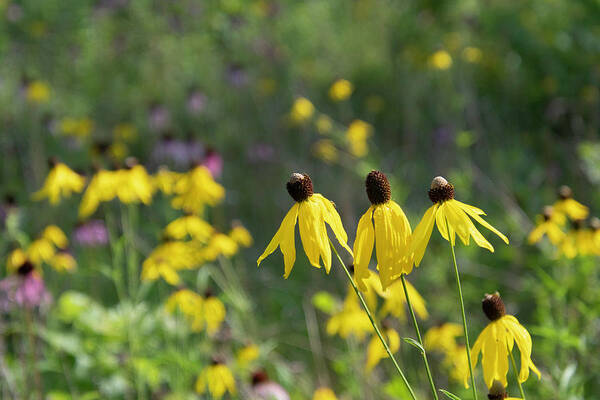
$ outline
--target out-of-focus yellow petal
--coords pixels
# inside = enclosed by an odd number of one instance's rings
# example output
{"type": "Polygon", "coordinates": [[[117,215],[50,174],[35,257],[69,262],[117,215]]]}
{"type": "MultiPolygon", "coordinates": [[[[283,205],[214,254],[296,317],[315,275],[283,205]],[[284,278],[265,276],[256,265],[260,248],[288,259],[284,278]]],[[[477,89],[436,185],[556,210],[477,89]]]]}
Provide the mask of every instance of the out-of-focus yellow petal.
{"type": "MultiPolygon", "coordinates": [[[[293,237],[294,228],[295,226],[298,214],[299,204],[295,203],[291,208],[286,215],[281,223],[279,228],[261,256],[257,259],[257,266],[269,255],[275,251],[280,244],[283,239],[290,236],[289,232],[291,231],[291,236],[293,237]]],[[[290,249],[286,247],[286,251],[291,257],[290,249]]],[[[293,245],[294,250],[294,254],[293,258],[295,259],[295,248],[293,245]]],[[[282,248],[282,253],[286,254],[282,248]]],[[[292,267],[293,265],[293,259],[292,261],[292,267]]]]}

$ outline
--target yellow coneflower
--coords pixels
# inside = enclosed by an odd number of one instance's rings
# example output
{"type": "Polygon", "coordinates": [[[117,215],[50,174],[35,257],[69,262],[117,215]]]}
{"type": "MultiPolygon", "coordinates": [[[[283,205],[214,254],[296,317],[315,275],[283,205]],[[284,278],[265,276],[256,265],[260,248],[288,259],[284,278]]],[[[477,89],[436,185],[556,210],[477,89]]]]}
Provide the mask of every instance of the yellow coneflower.
{"type": "Polygon", "coordinates": [[[27,254],[20,248],[16,248],[9,254],[7,259],[6,266],[8,272],[11,273],[17,271],[20,266],[24,264],[27,260],[27,254]]]}
{"type": "Polygon", "coordinates": [[[45,239],[51,242],[55,246],[61,249],[65,249],[68,245],[68,239],[64,232],[56,225],[48,225],[42,233],[41,238],[45,239]]]}
{"type": "Polygon", "coordinates": [[[430,328],[426,333],[424,337],[424,345],[427,350],[437,350],[447,354],[457,348],[456,337],[461,336],[463,332],[463,328],[461,325],[454,323],[445,323],[439,326],[430,328]]]}
{"type": "Polygon", "coordinates": [[[375,245],[378,264],[379,276],[384,290],[401,274],[409,274],[412,269],[412,261],[410,257],[410,250],[411,230],[410,225],[404,213],[398,204],[391,200],[391,190],[389,182],[384,174],[378,171],[371,171],[366,177],[366,190],[368,198],[372,204],[364,215],[359,220],[354,246],[355,262],[355,277],[361,290],[366,290],[363,280],[368,277],[368,265],[375,245]]]}
{"type": "Polygon", "coordinates": [[[27,255],[30,261],[35,265],[39,266],[43,262],[49,262],[56,253],[56,249],[50,241],[44,238],[39,238],[34,241],[28,246],[27,251],[27,255]]]}
{"type": "Polygon", "coordinates": [[[461,345],[454,348],[446,353],[444,358],[443,363],[449,372],[449,377],[458,383],[464,382],[465,376],[469,377],[469,366],[468,359],[465,346],[461,345]]]}
{"type": "Polygon", "coordinates": [[[207,334],[212,335],[219,331],[220,328],[226,317],[226,310],[225,306],[221,300],[209,291],[207,291],[202,306],[202,315],[201,320],[196,320],[193,326],[196,328],[202,327],[206,327],[207,334]]]}
{"type": "Polygon", "coordinates": [[[86,218],[93,214],[101,203],[111,201],[116,197],[117,189],[121,183],[117,178],[115,172],[102,169],[99,169],[92,178],[82,198],[79,208],[79,218],[86,218]]]}
{"type": "Polygon", "coordinates": [[[204,243],[208,241],[208,240],[214,232],[214,228],[207,222],[201,218],[195,215],[185,215],[174,220],[168,224],[164,230],[164,235],[169,238],[181,240],[189,236],[191,238],[204,243]]]}
{"type": "Polygon", "coordinates": [[[314,392],[312,400],[337,400],[337,398],[334,392],[330,388],[322,387],[320,388],[319,388],[314,392]]]}
{"type": "Polygon", "coordinates": [[[190,323],[193,330],[201,331],[202,327],[196,326],[196,321],[201,320],[203,316],[203,305],[204,301],[203,297],[189,289],[180,289],[171,295],[166,302],[165,307],[168,312],[173,313],[178,310],[187,318],[190,323]]]}
{"type": "MultiPolygon", "coordinates": [[[[401,282],[395,282],[383,292],[384,302],[380,312],[383,316],[390,314],[402,320],[406,320],[406,311],[407,299],[401,282]]],[[[427,319],[429,316],[424,298],[420,294],[407,279],[405,282],[410,301],[416,315],[423,319],[427,319]]]]}
{"type": "Polygon", "coordinates": [[[432,67],[436,69],[442,70],[446,70],[452,66],[453,61],[451,55],[445,50],[438,50],[429,57],[429,62],[432,67]]]}
{"type": "MultiPolygon", "coordinates": [[[[519,384],[528,380],[530,369],[540,377],[540,372],[531,360],[532,346],[532,341],[529,333],[518,321],[514,316],[506,314],[504,304],[498,293],[491,295],[487,294],[482,301],[483,311],[491,321],[478,337],[472,349],[473,354],[472,363],[474,368],[481,352],[485,384],[491,388],[494,381],[498,380],[505,388],[508,384],[506,376],[509,368],[509,354],[516,343],[521,355],[520,370],[518,377],[519,384]]],[[[466,374],[463,382],[468,386],[466,374]]]]}
{"type": "Polygon", "coordinates": [[[184,176],[184,174],[179,172],[171,171],[165,166],[160,166],[157,171],[153,178],[155,187],[161,192],[166,195],[173,195],[176,182],[184,176]]]}
{"type": "Polygon", "coordinates": [[[206,247],[201,250],[200,254],[201,258],[207,261],[213,261],[222,255],[226,257],[231,257],[237,253],[239,249],[238,243],[230,237],[222,233],[215,233],[210,239],[206,247]]]}
{"type": "Polygon", "coordinates": [[[85,185],[85,178],[76,173],[63,163],[52,161],[53,166],[48,175],[41,189],[33,194],[32,198],[37,201],[38,200],[47,199],[53,205],[58,204],[62,198],[66,198],[70,197],[72,193],[80,193],[83,189],[85,185]]]}
{"type": "Polygon", "coordinates": [[[55,270],[59,272],[72,271],[77,267],[77,263],[75,259],[72,255],[67,252],[62,251],[57,253],[48,260],[48,264],[55,270]]]}
{"type": "Polygon", "coordinates": [[[28,84],[26,88],[26,97],[30,102],[35,103],[41,104],[42,103],[46,103],[49,99],[51,91],[49,86],[44,82],[37,80],[28,84]]]}
{"type": "Polygon", "coordinates": [[[239,245],[244,247],[248,247],[252,246],[253,242],[252,236],[248,230],[240,223],[236,222],[231,230],[228,235],[231,239],[239,245]]]}
{"type": "Polygon", "coordinates": [[[371,125],[361,120],[354,120],[349,126],[346,132],[346,140],[348,143],[350,153],[356,157],[365,157],[368,153],[368,149],[367,140],[372,134],[373,129],[371,125]]]}
{"type": "Polygon", "coordinates": [[[558,245],[559,254],[563,255],[567,258],[571,259],[579,255],[588,255],[594,253],[595,251],[594,235],[592,231],[584,227],[584,221],[580,220],[572,220],[572,229],[568,231],[562,241],[558,245]]]}
{"type": "Polygon", "coordinates": [[[434,204],[427,210],[419,224],[415,229],[412,238],[412,251],[415,266],[419,266],[423,257],[435,223],[442,237],[455,246],[455,236],[458,235],[464,245],[468,245],[471,236],[477,245],[493,252],[494,248],[477,229],[470,218],[474,220],[500,237],[508,245],[508,238],[483,219],[480,215],[486,215],[482,210],[454,199],[454,187],[443,177],[439,176],[433,179],[429,193],[429,197],[434,204]]]}
{"type": "Polygon", "coordinates": [[[181,281],[177,271],[184,269],[189,269],[197,264],[196,249],[185,242],[172,241],[163,243],[154,249],[142,264],[141,280],[146,281],[150,281],[157,280],[160,276],[167,282],[172,285],[176,285],[181,281]]]}
{"type": "Polygon", "coordinates": [[[360,306],[358,297],[353,290],[349,288],[341,310],[333,314],[327,322],[326,331],[328,335],[332,336],[336,334],[345,339],[352,335],[362,342],[368,333],[372,333],[374,329],[366,312],[360,306]]]}
{"type": "Polygon", "coordinates": [[[255,344],[250,344],[245,346],[238,351],[236,356],[236,360],[239,365],[245,366],[249,364],[258,359],[260,355],[260,351],[259,347],[255,344]]]}
{"type": "Polygon", "coordinates": [[[236,395],[236,385],[235,380],[231,371],[226,365],[219,360],[214,359],[211,365],[203,369],[197,379],[195,387],[197,393],[202,394],[208,391],[213,398],[220,399],[228,392],[232,395],[236,395]]]}
{"type": "MultiPolygon", "coordinates": [[[[368,345],[367,350],[367,356],[365,368],[366,372],[370,372],[381,360],[389,357],[388,354],[380,340],[377,336],[373,336],[368,345]]],[[[394,328],[386,327],[382,332],[392,353],[396,353],[400,347],[400,337],[394,328]]]]}
{"type": "Polygon", "coordinates": [[[119,184],[116,188],[116,195],[121,202],[126,204],[135,203],[142,203],[146,205],[151,204],[155,188],[151,177],[143,166],[137,163],[137,160],[130,158],[126,160],[127,168],[115,171],[116,179],[119,184]]]}
{"type": "Polygon", "coordinates": [[[329,89],[329,96],[333,101],[338,102],[343,101],[349,98],[353,92],[354,88],[351,82],[345,79],[338,79],[333,83],[329,89]]]}
{"type": "Polygon", "coordinates": [[[582,220],[587,218],[589,211],[588,207],[585,206],[573,199],[573,193],[570,187],[566,186],[562,186],[559,190],[559,195],[560,199],[555,203],[553,207],[555,212],[564,214],[572,220],[582,220]]]}
{"type": "Polygon", "coordinates": [[[296,256],[294,229],[298,220],[300,235],[304,250],[311,264],[317,268],[321,268],[320,258],[327,273],[330,271],[332,259],[331,251],[325,223],[329,225],[340,244],[351,254],[353,254],[347,244],[347,235],[342,225],[341,219],[332,202],[320,194],[313,192],[313,185],[310,177],[306,174],[293,173],[287,185],[287,189],[290,195],[296,202],[285,216],[279,228],[263,253],[257,260],[257,266],[279,246],[283,254],[285,267],[284,278],[288,278],[294,264],[296,256]]]}
{"type": "Polygon", "coordinates": [[[306,121],[312,117],[315,109],[313,104],[307,98],[303,97],[298,97],[294,102],[292,106],[290,113],[290,117],[293,122],[298,123],[302,123],[306,121]]]}
{"type": "Polygon", "coordinates": [[[200,214],[203,210],[205,205],[213,206],[222,201],[225,195],[225,189],[213,179],[212,175],[206,167],[200,165],[188,172],[175,183],[174,190],[175,196],[171,203],[174,208],[181,209],[186,212],[200,214]]]}
{"type": "Polygon", "coordinates": [[[543,215],[536,227],[531,231],[528,237],[528,243],[533,244],[539,242],[545,234],[553,245],[559,245],[566,235],[561,229],[560,226],[564,225],[565,219],[564,214],[555,212],[552,206],[546,206],[543,211],[543,215]]]}

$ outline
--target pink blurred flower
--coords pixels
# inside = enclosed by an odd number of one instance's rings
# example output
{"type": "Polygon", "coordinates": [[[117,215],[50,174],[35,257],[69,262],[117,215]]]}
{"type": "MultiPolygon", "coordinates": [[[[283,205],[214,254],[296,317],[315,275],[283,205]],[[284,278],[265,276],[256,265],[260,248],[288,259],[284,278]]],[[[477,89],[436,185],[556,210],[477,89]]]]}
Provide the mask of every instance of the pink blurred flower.
{"type": "Polygon", "coordinates": [[[221,176],[223,168],[223,160],[219,153],[212,149],[208,149],[205,155],[204,159],[202,163],[211,173],[214,178],[218,178],[221,176]]]}
{"type": "Polygon", "coordinates": [[[75,228],[74,235],[74,241],[80,245],[86,247],[94,247],[103,246],[108,243],[108,232],[103,220],[92,220],[80,224],[75,228]]]}
{"type": "Polygon", "coordinates": [[[286,390],[281,385],[269,380],[268,376],[265,371],[257,371],[252,376],[252,400],[290,400],[290,397],[286,390]]]}
{"type": "Polygon", "coordinates": [[[34,269],[34,266],[27,260],[17,271],[17,273],[6,278],[0,281],[0,310],[6,312],[18,308],[26,308],[30,309],[47,304],[51,301],[51,296],[46,290],[44,282],[34,269]]]}

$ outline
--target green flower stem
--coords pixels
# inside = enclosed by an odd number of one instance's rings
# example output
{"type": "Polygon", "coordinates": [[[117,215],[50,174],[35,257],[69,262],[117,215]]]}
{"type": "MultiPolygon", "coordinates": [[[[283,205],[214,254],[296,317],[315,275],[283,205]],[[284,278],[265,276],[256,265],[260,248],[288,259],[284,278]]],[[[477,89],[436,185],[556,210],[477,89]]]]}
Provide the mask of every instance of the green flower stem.
{"type": "Polygon", "coordinates": [[[362,295],[358,289],[350,273],[330,238],[329,240],[330,244],[333,251],[336,255],[338,260],[342,266],[353,288],[372,324],[376,333],[399,374],[410,394],[412,399],[417,400],[413,390],[409,384],[397,361],[394,356],[389,347],[377,325],[362,295]]]}
{"type": "Polygon", "coordinates": [[[406,283],[405,274],[401,274],[401,279],[407,303],[408,308],[412,318],[413,324],[418,341],[422,348],[423,349],[421,353],[423,358],[424,363],[434,399],[438,400],[437,390],[436,390],[435,386],[429,365],[424,345],[421,336],[417,321],[410,299],[407,289],[406,283]]]}
{"type": "MultiPolygon", "coordinates": [[[[455,254],[454,247],[450,241],[450,244],[454,267],[457,286],[460,302],[464,333],[466,348],[467,357],[469,366],[469,370],[471,379],[471,383],[474,399],[477,400],[477,393],[474,375],[472,365],[471,358],[470,343],[469,345],[468,330],[466,320],[462,290],[460,282],[460,278],[455,254]]],[[[450,231],[450,227],[448,225],[448,231],[450,231]]]]}
{"type": "Polygon", "coordinates": [[[508,348],[508,350],[510,357],[516,381],[517,381],[520,392],[520,393],[522,400],[525,400],[525,394],[518,376],[516,365],[514,357],[510,348],[508,348]]]}

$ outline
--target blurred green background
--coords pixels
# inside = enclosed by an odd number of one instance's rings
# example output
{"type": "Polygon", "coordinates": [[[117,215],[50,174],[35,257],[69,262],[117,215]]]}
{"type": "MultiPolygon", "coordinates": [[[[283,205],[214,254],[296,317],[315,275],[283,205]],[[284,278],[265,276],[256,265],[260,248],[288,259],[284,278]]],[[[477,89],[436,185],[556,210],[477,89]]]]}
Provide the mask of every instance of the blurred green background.
{"type": "MultiPolygon", "coordinates": [[[[310,0],[302,1],[76,0],[22,1],[0,0],[0,104],[1,194],[7,203],[12,196],[24,215],[21,229],[32,238],[48,224],[58,224],[69,236],[78,222],[74,198],[55,207],[31,200],[31,193],[40,188],[48,171],[47,159],[55,156],[77,171],[90,177],[98,163],[116,169],[132,155],[153,174],[163,162],[157,154],[173,141],[222,158],[222,174],[216,178],[228,190],[224,203],[209,211],[212,224],[226,232],[230,220],[241,220],[254,237],[255,245],[233,259],[244,295],[238,336],[247,331],[271,352],[261,363],[296,399],[308,398],[319,384],[330,386],[345,399],[374,399],[395,397],[393,371],[385,360],[375,374],[355,379],[356,370],[362,370],[363,345],[325,336],[326,315],[311,307],[311,296],[322,289],[341,299],[347,284],[342,271],[335,266],[330,276],[311,267],[298,244],[298,260],[290,278],[283,281],[283,259],[278,252],[256,269],[255,262],[292,204],[284,186],[291,172],[300,171],[311,175],[316,191],[335,202],[352,243],[358,219],[369,205],[364,189],[364,178],[372,168],[385,172],[392,182],[393,198],[402,206],[414,228],[430,203],[426,193],[433,176],[444,175],[455,185],[457,199],[486,210],[489,222],[511,238],[509,247],[494,239],[495,254],[464,245],[457,248],[473,342],[486,322],[479,303],[484,294],[500,291],[509,309],[533,335],[533,359],[544,374],[541,382],[532,376],[524,386],[531,398],[589,399],[600,393],[598,273],[596,257],[556,258],[550,246],[531,247],[525,240],[543,206],[554,202],[559,185],[569,184],[578,199],[597,213],[600,200],[596,185],[600,182],[600,24],[600,3],[592,0],[458,1],[310,0]],[[365,121],[362,131],[366,152],[355,152],[347,129],[356,120],[365,121]],[[329,89],[337,79],[347,79],[354,87],[349,98],[336,102],[329,89]],[[324,345],[317,355],[309,322],[314,317],[324,345]],[[304,118],[292,112],[298,98],[312,102],[304,118]]],[[[45,339],[41,364],[44,392],[80,398],[87,392],[107,398],[166,398],[186,385],[192,397],[193,385],[173,383],[184,364],[160,361],[173,371],[145,388],[134,388],[118,373],[119,363],[98,363],[97,357],[60,347],[65,345],[45,339]]],[[[460,322],[448,244],[435,232],[422,265],[408,277],[428,303],[431,316],[422,329],[447,321],[460,322]]],[[[108,311],[128,313],[127,307],[159,308],[169,287],[155,289],[137,304],[122,305],[112,292],[93,293],[93,274],[85,268],[107,254],[77,254],[79,269],[71,277],[47,271],[45,281],[55,300],[71,288],[91,295],[108,311]]],[[[161,228],[177,215],[159,200],[140,211],[138,231],[147,253],[158,243],[161,228]]],[[[418,353],[404,343],[401,350],[404,368],[424,399],[429,395],[418,353]]],[[[68,332],[83,349],[95,336],[59,323],[55,304],[46,312],[44,335],[68,332]]],[[[434,375],[441,386],[467,398],[469,392],[447,378],[448,371],[434,361],[434,375]]],[[[0,349],[7,361],[0,368],[18,372],[18,347],[0,349]]],[[[194,159],[172,162],[173,170],[188,171],[194,159]]],[[[157,330],[140,328],[140,347],[157,330]]],[[[6,234],[2,240],[3,257],[14,245],[6,234]]],[[[410,337],[413,328],[404,323],[400,335],[410,337]]],[[[226,295],[223,301],[234,309],[235,295],[226,295]]],[[[149,363],[161,357],[159,344],[149,363]]],[[[511,395],[519,393],[511,382],[511,395]]],[[[189,336],[187,346],[197,345],[189,336]]]]}

